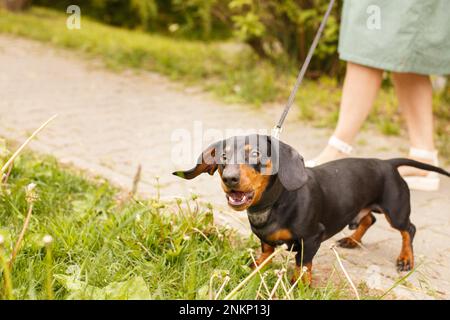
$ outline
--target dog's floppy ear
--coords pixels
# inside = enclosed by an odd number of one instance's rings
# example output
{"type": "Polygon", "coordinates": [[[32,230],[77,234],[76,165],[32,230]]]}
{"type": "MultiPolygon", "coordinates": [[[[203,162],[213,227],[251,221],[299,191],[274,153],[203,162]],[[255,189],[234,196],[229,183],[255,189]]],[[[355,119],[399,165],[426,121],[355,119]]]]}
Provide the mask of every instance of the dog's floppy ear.
{"type": "Polygon", "coordinates": [[[206,148],[199,157],[197,161],[197,165],[193,168],[189,170],[185,171],[176,171],[171,174],[181,177],[185,179],[192,179],[196,177],[201,174],[206,172],[213,176],[218,167],[217,163],[217,159],[219,154],[218,148],[222,145],[222,141],[213,144],[206,148]]]}
{"type": "MultiPolygon", "coordinates": [[[[278,155],[279,157],[278,162],[279,166],[278,171],[278,176],[281,183],[287,190],[291,191],[296,190],[300,188],[306,184],[308,177],[305,168],[303,157],[294,149],[290,146],[276,139],[276,143],[278,143],[278,155]]],[[[272,139],[272,145],[274,142],[272,139]]]]}

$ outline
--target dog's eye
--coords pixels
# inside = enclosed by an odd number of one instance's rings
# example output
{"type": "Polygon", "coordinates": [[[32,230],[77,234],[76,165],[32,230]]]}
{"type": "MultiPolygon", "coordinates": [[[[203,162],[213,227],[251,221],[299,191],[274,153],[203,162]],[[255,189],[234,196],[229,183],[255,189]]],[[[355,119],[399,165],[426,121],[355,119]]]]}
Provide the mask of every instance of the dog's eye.
{"type": "Polygon", "coordinates": [[[227,159],[226,153],[223,153],[220,158],[221,162],[225,162],[227,159]]]}

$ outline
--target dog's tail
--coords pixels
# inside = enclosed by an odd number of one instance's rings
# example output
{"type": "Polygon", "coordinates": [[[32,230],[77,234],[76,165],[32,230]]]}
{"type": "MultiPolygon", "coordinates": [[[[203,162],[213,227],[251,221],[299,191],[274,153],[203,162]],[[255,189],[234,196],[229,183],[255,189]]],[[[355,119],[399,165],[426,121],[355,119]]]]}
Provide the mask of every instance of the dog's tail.
{"type": "Polygon", "coordinates": [[[450,177],[450,173],[447,171],[441,168],[428,164],[417,161],[411,159],[403,158],[394,158],[396,159],[392,159],[386,160],[386,161],[396,168],[400,166],[409,166],[424,170],[436,172],[446,176],[450,177]]]}

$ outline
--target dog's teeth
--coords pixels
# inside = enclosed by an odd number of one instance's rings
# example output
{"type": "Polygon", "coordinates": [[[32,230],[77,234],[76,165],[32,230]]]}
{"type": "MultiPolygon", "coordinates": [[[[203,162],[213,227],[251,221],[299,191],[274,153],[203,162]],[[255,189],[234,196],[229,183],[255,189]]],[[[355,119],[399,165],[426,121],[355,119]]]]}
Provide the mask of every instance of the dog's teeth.
{"type": "Polygon", "coordinates": [[[227,198],[229,202],[229,203],[236,206],[241,205],[249,201],[250,198],[246,193],[242,192],[234,192],[228,195],[227,194],[227,198]]]}

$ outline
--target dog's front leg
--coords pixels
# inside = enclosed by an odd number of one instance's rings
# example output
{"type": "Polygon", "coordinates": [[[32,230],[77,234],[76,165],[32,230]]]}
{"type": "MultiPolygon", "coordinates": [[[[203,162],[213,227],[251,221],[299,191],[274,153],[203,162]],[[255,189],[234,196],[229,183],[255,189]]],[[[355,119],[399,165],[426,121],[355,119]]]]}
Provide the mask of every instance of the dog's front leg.
{"type": "MultiPolygon", "coordinates": [[[[260,265],[262,263],[273,253],[275,248],[261,241],[261,253],[260,257],[253,262],[254,261],[251,262],[250,267],[253,269],[260,265]]],[[[271,261],[267,262],[270,263],[270,262],[271,261]]]]}
{"type": "Polygon", "coordinates": [[[306,285],[311,285],[312,281],[312,261],[320,246],[321,240],[321,234],[308,239],[304,239],[297,245],[298,249],[295,259],[296,259],[296,265],[294,273],[290,283],[295,283],[301,276],[301,281],[306,285]]]}
{"type": "Polygon", "coordinates": [[[300,277],[304,285],[310,286],[312,282],[312,261],[300,264],[296,263],[296,267],[295,268],[293,277],[291,279],[291,284],[295,284],[300,277]]]}

